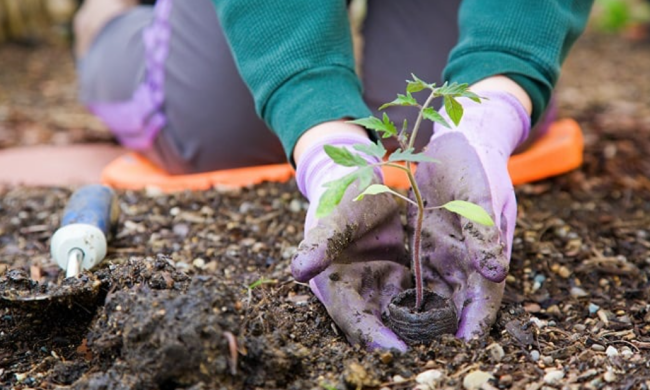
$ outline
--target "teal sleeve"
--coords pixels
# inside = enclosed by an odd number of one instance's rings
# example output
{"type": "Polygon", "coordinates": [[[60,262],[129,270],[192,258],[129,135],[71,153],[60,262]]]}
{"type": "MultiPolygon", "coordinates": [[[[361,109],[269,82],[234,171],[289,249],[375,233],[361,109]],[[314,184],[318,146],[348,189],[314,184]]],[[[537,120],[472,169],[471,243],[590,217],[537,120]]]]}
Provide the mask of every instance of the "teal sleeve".
{"type": "Polygon", "coordinates": [[[361,83],[355,72],[351,35],[345,0],[326,0],[315,2],[300,0],[212,0],[241,75],[253,94],[257,113],[279,137],[290,161],[293,149],[299,137],[309,128],[320,123],[341,118],[358,118],[372,115],[363,101],[361,83]]]}
{"type": "Polygon", "coordinates": [[[459,42],[450,54],[449,60],[442,77],[446,80],[472,84],[487,77],[497,75],[507,75],[526,90],[533,103],[532,119],[534,124],[544,111],[559,77],[561,66],[574,42],[584,30],[594,0],[464,0],[459,11],[459,42]]]}

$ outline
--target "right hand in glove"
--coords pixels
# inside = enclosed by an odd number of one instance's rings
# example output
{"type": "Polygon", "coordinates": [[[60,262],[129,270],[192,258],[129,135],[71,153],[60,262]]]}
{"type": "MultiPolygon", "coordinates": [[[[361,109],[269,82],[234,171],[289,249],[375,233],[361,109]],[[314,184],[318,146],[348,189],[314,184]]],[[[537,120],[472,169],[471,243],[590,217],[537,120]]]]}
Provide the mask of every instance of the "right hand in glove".
{"type": "MultiPolygon", "coordinates": [[[[370,143],[369,138],[354,134],[335,134],[319,139],[306,150],[297,164],[296,178],[301,192],[311,201],[308,211],[305,226],[305,235],[292,262],[292,273],[298,281],[308,281],[312,291],[324,305],[330,316],[345,334],[350,343],[363,345],[369,349],[383,348],[404,351],[408,348],[404,342],[382,323],[381,317],[393,297],[403,290],[410,287],[411,281],[408,258],[404,245],[404,234],[396,201],[388,194],[367,197],[359,201],[352,201],[360,192],[356,182],[349,187],[340,203],[332,213],[327,216],[317,220],[315,214],[320,198],[325,189],[324,184],[342,177],[356,169],[342,166],[333,162],[323,149],[326,144],[334,146],[350,148],[355,144],[370,143]]],[[[374,183],[382,183],[381,171],[376,169],[374,183]]],[[[366,157],[370,164],[377,163],[377,159],[366,157]]]]}

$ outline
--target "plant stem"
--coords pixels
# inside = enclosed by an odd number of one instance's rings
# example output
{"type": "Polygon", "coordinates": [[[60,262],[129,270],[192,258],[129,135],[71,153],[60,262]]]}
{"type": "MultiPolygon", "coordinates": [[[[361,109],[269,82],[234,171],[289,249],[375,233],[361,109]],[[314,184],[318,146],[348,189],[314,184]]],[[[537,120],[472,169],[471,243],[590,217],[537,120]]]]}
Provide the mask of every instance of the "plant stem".
{"type": "Polygon", "coordinates": [[[431,103],[436,96],[435,90],[432,92],[427,99],[424,104],[421,108],[413,128],[413,130],[409,138],[409,142],[408,147],[409,149],[414,147],[415,140],[424,115],[424,111],[431,103]]]}
{"type": "MultiPolygon", "coordinates": [[[[415,308],[416,311],[421,311],[423,302],[423,287],[422,262],[420,257],[421,245],[421,237],[424,212],[425,207],[423,201],[419,188],[414,178],[411,161],[407,161],[406,164],[408,177],[417,205],[417,212],[412,251],[412,265],[415,282],[416,299],[415,308]]],[[[409,139],[408,149],[413,148],[418,131],[424,115],[424,111],[431,103],[436,96],[435,91],[432,91],[420,110],[409,139]]]]}

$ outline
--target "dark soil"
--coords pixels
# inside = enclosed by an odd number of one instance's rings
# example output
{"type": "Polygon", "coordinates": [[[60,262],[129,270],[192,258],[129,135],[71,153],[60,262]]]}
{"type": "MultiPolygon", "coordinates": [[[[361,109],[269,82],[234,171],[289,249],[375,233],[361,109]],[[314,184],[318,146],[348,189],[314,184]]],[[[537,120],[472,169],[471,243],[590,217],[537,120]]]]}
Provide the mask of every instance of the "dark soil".
{"type": "MultiPolygon", "coordinates": [[[[291,257],[300,240],[306,205],[293,183],[265,184],[240,190],[215,189],[199,193],[119,192],[121,211],[118,233],[101,268],[68,282],[49,257],[49,239],[57,228],[70,188],[5,188],[0,190],[0,382],[5,388],[148,389],[387,389],[468,388],[490,378],[483,388],[650,389],[650,137],[650,44],[627,42],[618,37],[589,34],[580,41],[568,61],[558,92],[562,116],[572,116],[581,123],[586,137],[585,163],[580,169],[560,177],[518,187],[519,216],[505,297],[498,320],[487,337],[467,344],[447,335],[427,346],[417,346],[404,355],[381,352],[369,353],[348,344],[306,285],[291,280],[289,268],[291,257]],[[23,301],[34,294],[52,294],[52,299],[23,301]]],[[[0,46],[0,146],[109,140],[110,136],[74,103],[75,89],[66,47],[46,46],[34,49],[0,46]]]]}

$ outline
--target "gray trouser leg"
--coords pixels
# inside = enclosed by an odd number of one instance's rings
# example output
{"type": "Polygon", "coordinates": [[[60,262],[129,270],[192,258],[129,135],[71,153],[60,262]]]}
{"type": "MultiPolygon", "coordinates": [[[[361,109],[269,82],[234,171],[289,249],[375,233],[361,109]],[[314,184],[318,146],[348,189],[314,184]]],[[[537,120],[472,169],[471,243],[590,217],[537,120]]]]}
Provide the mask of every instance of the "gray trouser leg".
{"type": "MultiPolygon", "coordinates": [[[[210,1],[204,0],[174,0],[170,16],[171,36],[169,43],[169,53],[165,62],[164,111],[167,122],[155,139],[152,147],[142,153],[170,173],[179,174],[284,162],[286,158],[279,140],[255,114],[252,96],[239,76],[227,44],[221,31],[215,11],[210,1]]],[[[140,7],[110,22],[101,33],[79,68],[82,102],[87,103],[127,100],[143,79],[145,58],[142,32],[152,19],[152,7],[140,7]]]]}
{"type": "MultiPolygon", "coordinates": [[[[457,16],[460,0],[368,0],[367,16],[363,26],[364,43],[362,73],[366,102],[376,115],[382,115],[376,108],[395,99],[398,93],[405,94],[406,80],[412,79],[412,73],[423,80],[440,84],[443,69],[446,64],[449,53],[458,40],[457,16]]],[[[407,119],[410,128],[415,122],[418,109],[411,107],[396,107],[385,110],[400,129],[403,120],[407,119]]],[[[419,147],[426,145],[432,133],[432,126],[430,122],[424,122],[419,130],[417,141],[419,147]]],[[[423,92],[414,95],[422,102],[426,97],[423,92]]],[[[387,146],[396,147],[395,143],[387,146]]]]}

